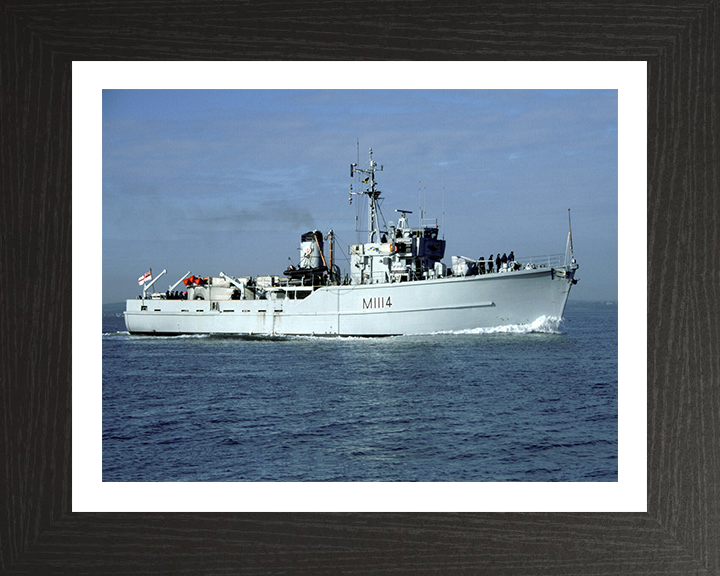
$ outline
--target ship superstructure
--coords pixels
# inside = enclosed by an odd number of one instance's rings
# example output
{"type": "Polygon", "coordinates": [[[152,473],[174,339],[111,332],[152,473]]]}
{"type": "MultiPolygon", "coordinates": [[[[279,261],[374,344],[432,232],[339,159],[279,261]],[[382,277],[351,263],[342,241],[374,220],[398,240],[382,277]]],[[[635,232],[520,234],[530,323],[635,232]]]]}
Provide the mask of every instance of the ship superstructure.
{"type": "Polygon", "coordinates": [[[210,333],[239,334],[336,335],[381,336],[441,332],[507,325],[530,325],[541,317],[561,319],[578,265],[573,256],[570,231],[565,255],[548,256],[531,262],[513,258],[490,270],[488,261],[452,256],[450,269],[442,262],[447,244],[439,236],[437,221],[410,227],[407,210],[398,210],[398,223],[385,223],[380,208],[381,192],[376,181],[376,173],[384,168],[374,161],[370,150],[369,162],[363,167],[351,163],[350,175],[360,174],[362,189],[356,192],[350,189],[350,203],[355,196],[367,197],[368,215],[367,242],[349,246],[350,272],[343,277],[335,261],[335,237],[331,229],[325,237],[318,229],[301,235],[300,262],[287,268],[281,275],[233,277],[220,272],[216,277],[197,277],[188,272],[165,293],[147,295],[149,284],[140,278],[144,293],[136,299],[127,301],[125,316],[128,332],[160,335],[210,333]],[[184,291],[173,290],[181,283],[186,287],[184,291]],[[330,251],[325,255],[325,240],[330,251]]]}
{"type": "Polygon", "coordinates": [[[375,171],[382,170],[372,158],[372,148],[367,168],[358,168],[356,164],[351,165],[351,177],[357,172],[368,176],[360,182],[367,185],[361,192],[350,192],[350,202],[355,194],[367,196],[369,229],[367,243],[350,246],[351,268],[351,283],[359,284],[393,283],[407,281],[413,281],[445,276],[445,269],[441,263],[445,250],[445,241],[438,238],[439,228],[435,226],[410,227],[407,216],[413,212],[406,210],[395,210],[401,215],[396,226],[391,222],[381,231],[381,216],[379,202],[381,193],[376,184],[375,171]]]}

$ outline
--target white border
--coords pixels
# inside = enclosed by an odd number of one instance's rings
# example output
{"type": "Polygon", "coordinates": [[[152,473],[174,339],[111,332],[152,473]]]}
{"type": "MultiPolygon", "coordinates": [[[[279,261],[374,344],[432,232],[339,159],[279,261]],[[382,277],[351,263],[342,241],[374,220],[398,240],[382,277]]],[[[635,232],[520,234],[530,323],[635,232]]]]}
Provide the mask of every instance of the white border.
{"type": "MultiPolygon", "coordinates": [[[[101,320],[101,290],[73,290],[73,332],[72,511],[129,511],[349,511],[626,512],[646,512],[646,409],[647,387],[646,360],[646,271],[644,264],[633,269],[633,282],[619,282],[619,481],[615,483],[116,483],[102,483],[101,320]]],[[[642,62],[590,62],[352,63],[352,75],[348,63],[295,63],[74,62],[73,67],[73,278],[76,289],[87,275],[88,262],[102,262],[101,209],[102,191],[102,88],[300,88],[355,89],[357,76],[373,76],[375,86],[386,88],[508,89],[543,88],[619,89],[619,246],[633,246],[633,261],[645,263],[647,251],[646,169],[647,163],[646,63],[642,62]]]]}

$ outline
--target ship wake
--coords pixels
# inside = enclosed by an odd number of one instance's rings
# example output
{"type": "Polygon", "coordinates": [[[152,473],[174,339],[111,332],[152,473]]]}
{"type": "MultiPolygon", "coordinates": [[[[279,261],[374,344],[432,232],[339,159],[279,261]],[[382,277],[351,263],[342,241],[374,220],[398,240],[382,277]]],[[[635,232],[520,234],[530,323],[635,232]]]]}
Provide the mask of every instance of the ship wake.
{"type": "Polygon", "coordinates": [[[191,339],[204,339],[213,336],[213,334],[201,333],[203,334],[153,334],[131,333],[127,331],[119,331],[115,332],[102,333],[103,338],[124,337],[129,337],[133,340],[143,340],[147,339],[152,340],[191,339]]]}

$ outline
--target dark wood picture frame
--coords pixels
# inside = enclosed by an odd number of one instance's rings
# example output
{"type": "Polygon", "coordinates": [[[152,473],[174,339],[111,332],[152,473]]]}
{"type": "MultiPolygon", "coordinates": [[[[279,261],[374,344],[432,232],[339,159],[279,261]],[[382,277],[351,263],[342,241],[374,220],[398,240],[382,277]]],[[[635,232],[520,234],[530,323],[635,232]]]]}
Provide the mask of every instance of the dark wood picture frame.
{"type": "Polygon", "coordinates": [[[387,573],[550,574],[717,574],[720,570],[720,322],[718,229],[720,154],[719,74],[720,20],[717,1],[463,3],[330,1],[326,3],[152,0],[139,4],[115,1],[46,4],[7,0],[0,5],[0,189],[3,193],[0,229],[0,322],[2,338],[0,373],[0,572],[10,574],[366,574],[387,573]],[[72,349],[72,171],[71,113],[73,60],[289,60],[639,60],[648,62],[648,263],[636,261],[630,252],[620,263],[620,282],[632,282],[638,269],[646,266],[648,286],[648,513],[291,514],[71,513],[71,366],[83,353],[72,349]]]}

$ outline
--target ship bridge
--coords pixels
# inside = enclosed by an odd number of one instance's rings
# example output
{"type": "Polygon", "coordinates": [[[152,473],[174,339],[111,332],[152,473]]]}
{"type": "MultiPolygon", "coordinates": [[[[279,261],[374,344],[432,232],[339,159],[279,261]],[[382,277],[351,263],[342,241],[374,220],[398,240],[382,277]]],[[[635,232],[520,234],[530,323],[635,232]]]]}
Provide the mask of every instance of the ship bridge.
{"type": "Polygon", "coordinates": [[[350,246],[351,268],[351,280],[353,284],[370,284],[404,282],[442,277],[447,271],[441,262],[445,252],[445,241],[438,238],[439,228],[435,226],[410,227],[406,215],[412,212],[397,210],[402,214],[396,227],[391,222],[389,227],[381,236],[381,241],[350,246]]]}

